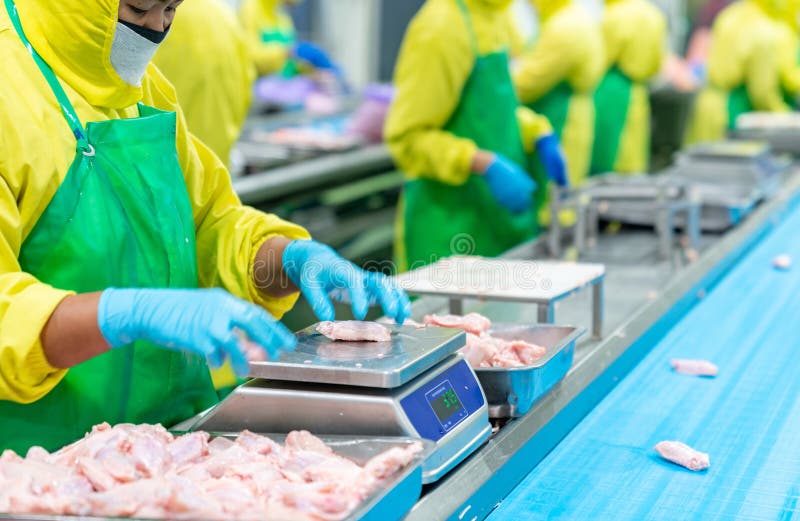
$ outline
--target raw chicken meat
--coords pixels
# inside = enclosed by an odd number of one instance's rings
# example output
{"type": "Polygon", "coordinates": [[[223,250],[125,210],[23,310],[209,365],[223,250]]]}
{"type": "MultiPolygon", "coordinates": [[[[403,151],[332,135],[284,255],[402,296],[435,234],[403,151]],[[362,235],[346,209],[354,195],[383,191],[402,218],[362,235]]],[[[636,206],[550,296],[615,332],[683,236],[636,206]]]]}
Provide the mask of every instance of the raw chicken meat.
{"type": "Polygon", "coordinates": [[[114,427],[101,423],[83,439],[51,454],[39,447],[31,447],[25,459],[8,450],[0,454],[0,513],[183,519],[262,521],[285,519],[338,521],[346,517],[378,487],[412,461],[423,448],[420,443],[394,448],[372,458],[363,467],[334,453],[332,449],[307,431],[289,432],[284,445],[245,430],[235,441],[220,438],[210,441],[207,433],[197,432],[175,437],[160,426],[120,424],[114,427]]]}
{"type": "Polygon", "coordinates": [[[776,269],[783,270],[789,270],[792,264],[792,260],[790,256],[786,254],[776,256],[773,260],[772,264],[776,269]]]}
{"type": "Polygon", "coordinates": [[[718,373],[718,367],[709,361],[704,360],[682,359],[672,359],[670,363],[674,370],[677,372],[689,375],[715,377],[718,373]]]}
{"type": "Polygon", "coordinates": [[[709,455],[698,451],[678,441],[662,441],[655,446],[655,450],[665,459],[672,462],[694,471],[700,471],[710,467],[709,455]]]}
{"type": "Polygon", "coordinates": [[[441,327],[448,328],[462,329],[472,334],[479,335],[486,332],[491,326],[491,321],[487,318],[477,313],[470,313],[464,316],[452,315],[426,315],[423,320],[424,324],[441,327]]]}
{"type": "Polygon", "coordinates": [[[387,342],[391,340],[391,333],[389,329],[382,325],[376,322],[360,321],[325,321],[319,323],[316,328],[318,332],[333,340],[348,341],[354,341],[387,342]]]}
{"type": "Polygon", "coordinates": [[[450,315],[441,316],[435,315],[427,315],[424,320],[426,324],[435,326],[462,329],[467,332],[466,345],[460,351],[472,368],[504,367],[520,367],[533,364],[546,354],[546,348],[517,339],[508,340],[492,336],[488,331],[491,327],[491,320],[475,312],[464,316],[450,315]]]}

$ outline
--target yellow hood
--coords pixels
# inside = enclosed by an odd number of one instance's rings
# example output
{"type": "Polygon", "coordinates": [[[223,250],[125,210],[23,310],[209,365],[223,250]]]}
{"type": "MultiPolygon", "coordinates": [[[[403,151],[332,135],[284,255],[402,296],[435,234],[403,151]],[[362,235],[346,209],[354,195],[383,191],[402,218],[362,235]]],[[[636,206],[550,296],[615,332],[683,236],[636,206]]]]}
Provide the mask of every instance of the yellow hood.
{"type": "Polygon", "coordinates": [[[570,4],[572,0],[530,0],[531,3],[537,11],[540,19],[543,21],[548,19],[554,14],[570,4]]]}
{"type": "Polygon", "coordinates": [[[142,89],[126,84],[113,68],[110,59],[110,54],[118,17],[119,0],[15,0],[25,34],[35,49],[50,66],[59,78],[63,80],[94,106],[118,109],[133,105],[142,98],[142,89]]]}

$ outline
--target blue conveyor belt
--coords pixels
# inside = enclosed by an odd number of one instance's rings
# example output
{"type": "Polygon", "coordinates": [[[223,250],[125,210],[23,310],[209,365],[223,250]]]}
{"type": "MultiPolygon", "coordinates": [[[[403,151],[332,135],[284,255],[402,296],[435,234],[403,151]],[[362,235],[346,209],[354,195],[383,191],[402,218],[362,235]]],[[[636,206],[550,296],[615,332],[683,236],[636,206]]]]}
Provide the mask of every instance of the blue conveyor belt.
{"type": "Polygon", "coordinates": [[[676,323],[649,355],[524,479],[488,518],[492,521],[527,519],[612,520],[779,520],[800,519],[800,277],[800,210],[796,209],[741,260],[697,306],[676,323]],[[661,440],[679,440],[710,454],[711,468],[704,473],[694,473],[661,460],[652,448],[661,440]],[[673,357],[710,359],[720,367],[720,374],[714,380],[674,374],[668,363],[673,357]],[[797,264],[787,273],[771,268],[773,257],[788,252],[797,264]]]}

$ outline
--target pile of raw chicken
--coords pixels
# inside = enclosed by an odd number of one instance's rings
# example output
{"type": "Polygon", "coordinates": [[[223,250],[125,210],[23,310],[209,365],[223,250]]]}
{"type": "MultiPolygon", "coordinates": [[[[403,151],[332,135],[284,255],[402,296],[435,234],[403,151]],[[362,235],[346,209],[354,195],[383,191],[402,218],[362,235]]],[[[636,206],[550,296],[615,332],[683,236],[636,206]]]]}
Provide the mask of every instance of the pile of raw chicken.
{"type": "Polygon", "coordinates": [[[529,365],[534,363],[547,353],[544,347],[521,340],[508,340],[492,336],[489,331],[492,325],[490,319],[477,313],[470,313],[464,316],[450,315],[428,315],[424,317],[424,324],[442,327],[462,329],[467,332],[467,339],[465,347],[460,351],[473,368],[501,367],[519,367],[529,365]]]}
{"type": "Polygon", "coordinates": [[[119,517],[219,520],[226,519],[253,520],[341,520],[348,516],[372,492],[385,484],[391,476],[406,466],[422,448],[420,442],[393,448],[372,458],[363,467],[336,454],[320,440],[306,431],[291,431],[283,444],[245,430],[235,441],[224,438],[209,439],[208,433],[196,432],[176,437],[159,425],[140,425],[122,424],[112,427],[105,423],[96,426],[85,438],[51,454],[39,447],[32,447],[24,459],[8,449],[0,457],[0,511],[15,514],[42,514],[119,517]]]}

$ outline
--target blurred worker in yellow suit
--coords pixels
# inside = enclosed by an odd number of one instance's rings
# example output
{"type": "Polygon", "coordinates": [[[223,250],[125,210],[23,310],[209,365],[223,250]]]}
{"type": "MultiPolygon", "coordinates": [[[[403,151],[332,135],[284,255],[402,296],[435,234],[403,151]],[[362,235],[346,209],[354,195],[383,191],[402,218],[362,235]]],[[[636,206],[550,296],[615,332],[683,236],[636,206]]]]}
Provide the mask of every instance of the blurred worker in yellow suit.
{"type": "Polygon", "coordinates": [[[412,21],[406,33],[395,73],[396,96],[388,115],[385,132],[386,140],[399,168],[405,172],[408,178],[398,212],[397,259],[401,270],[416,267],[455,253],[470,253],[489,256],[498,255],[538,232],[537,211],[544,198],[547,177],[562,185],[567,183],[564,161],[558,143],[546,119],[519,105],[509,73],[508,49],[512,45],[508,7],[512,0],[428,0],[412,21]],[[535,151],[548,172],[535,179],[529,174],[529,155],[535,151]]]}
{"type": "Polygon", "coordinates": [[[658,74],[666,53],[666,16],[648,0],[605,0],[606,5],[601,24],[606,56],[605,75],[595,93],[595,138],[592,159],[592,173],[616,172],[621,173],[639,173],[647,171],[649,162],[650,134],[650,106],[647,82],[658,74]]]}
{"type": "Polygon", "coordinates": [[[222,0],[192,0],[181,5],[181,16],[176,18],[170,29],[170,35],[159,48],[154,57],[154,62],[176,89],[179,103],[184,111],[189,130],[217,154],[224,163],[228,164],[232,147],[239,136],[251,102],[252,85],[255,79],[255,69],[241,27],[234,11],[222,0]]]}
{"type": "Polygon", "coordinates": [[[521,56],[513,74],[513,79],[520,101],[536,112],[547,117],[561,141],[566,158],[568,172],[573,183],[579,186],[589,173],[594,136],[595,112],[592,96],[603,75],[604,65],[603,39],[598,23],[584,7],[574,0],[531,0],[539,15],[541,26],[539,37],[533,46],[521,56]]]}
{"type": "Polygon", "coordinates": [[[787,91],[795,90],[799,86],[790,84],[791,71],[796,62],[792,57],[796,51],[796,39],[791,37],[785,27],[787,12],[791,0],[740,0],[722,11],[713,25],[711,46],[708,64],[708,84],[698,97],[686,139],[689,143],[719,140],[725,137],[726,131],[735,127],[736,119],[740,114],[751,111],[788,112],[792,109],[786,100],[787,91]]]}
{"type": "Polygon", "coordinates": [[[298,63],[309,65],[315,69],[334,70],[336,66],[322,48],[312,43],[298,41],[293,22],[285,6],[299,3],[301,0],[244,0],[240,9],[240,17],[251,46],[256,68],[259,76],[281,73],[286,76],[296,75],[298,63]]]}

